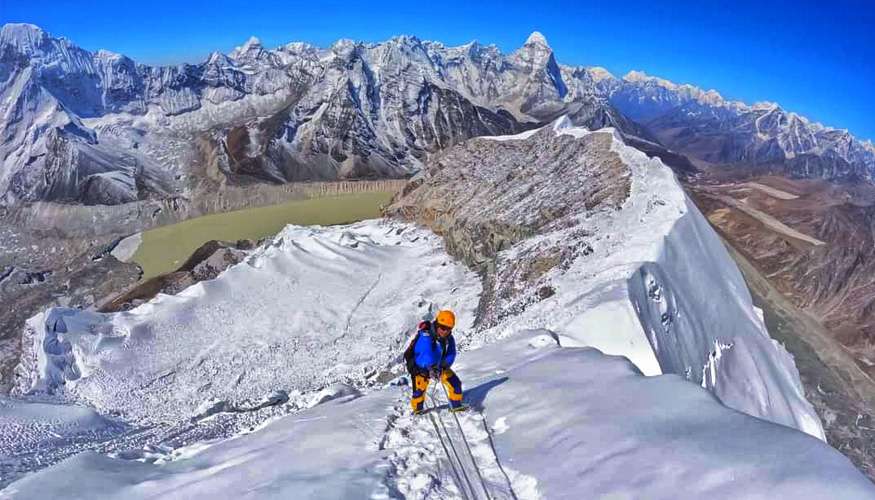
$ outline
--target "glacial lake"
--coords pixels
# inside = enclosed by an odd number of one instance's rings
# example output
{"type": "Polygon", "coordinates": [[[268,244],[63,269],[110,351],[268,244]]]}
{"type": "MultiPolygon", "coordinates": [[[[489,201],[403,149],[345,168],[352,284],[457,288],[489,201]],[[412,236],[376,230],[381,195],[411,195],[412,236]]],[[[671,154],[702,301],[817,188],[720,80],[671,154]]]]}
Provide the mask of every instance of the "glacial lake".
{"type": "Polygon", "coordinates": [[[184,263],[195,250],[208,241],[213,240],[236,241],[242,239],[256,240],[277,234],[286,224],[311,225],[327,225],[348,223],[380,216],[380,206],[388,204],[393,192],[363,192],[291,201],[276,205],[241,210],[198,217],[174,224],[149,230],[142,233],[142,241],[131,259],[144,269],[143,280],[175,270],[184,263]]]}

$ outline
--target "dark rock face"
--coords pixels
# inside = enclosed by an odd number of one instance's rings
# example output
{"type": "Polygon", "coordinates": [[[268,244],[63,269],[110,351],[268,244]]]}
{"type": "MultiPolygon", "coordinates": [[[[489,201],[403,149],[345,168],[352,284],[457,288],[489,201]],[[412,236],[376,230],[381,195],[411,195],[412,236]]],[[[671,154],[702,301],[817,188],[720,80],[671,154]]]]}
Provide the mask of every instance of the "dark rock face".
{"type": "Polygon", "coordinates": [[[443,236],[447,250],[481,273],[485,284],[477,319],[479,324],[488,325],[531,302],[550,297],[554,291],[547,285],[542,285],[533,297],[520,292],[532,288],[547,271],[557,267],[566,268],[575,259],[592,251],[585,242],[586,234],[576,234],[560,241],[547,241],[518,250],[512,257],[501,253],[522,240],[531,239],[550,232],[574,227],[576,217],[599,210],[617,210],[630,193],[629,167],[610,148],[613,137],[607,133],[596,133],[580,138],[557,134],[548,126],[530,139],[501,141],[482,139],[468,141],[442,152],[428,164],[421,176],[412,180],[385,211],[386,215],[403,218],[429,227],[436,233],[443,236]]]}

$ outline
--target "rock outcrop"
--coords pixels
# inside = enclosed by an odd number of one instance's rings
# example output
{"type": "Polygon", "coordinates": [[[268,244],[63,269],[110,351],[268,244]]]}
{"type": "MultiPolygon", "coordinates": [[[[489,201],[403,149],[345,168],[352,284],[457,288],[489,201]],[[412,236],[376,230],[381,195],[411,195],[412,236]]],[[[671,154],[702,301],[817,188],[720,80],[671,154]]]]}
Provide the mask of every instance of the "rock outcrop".
{"type": "Polygon", "coordinates": [[[120,292],[104,298],[95,304],[95,309],[100,312],[114,312],[128,310],[150,300],[160,293],[174,295],[196,283],[216,278],[221,272],[243,260],[247,251],[256,247],[256,242],[249,240],[241,240],[234,243],[215,241],[209,241],[196,250],[189,259],[174,272],[163,274],[136,284],[120,292]]]}
{"type": "Polygon", "coordinates": [[[421,177],[412,180],[387,209],[385,213],[426,225],[443,237],[448,251],[482,274],[487,285],[481,299],[478,320],[483,325],[495,324],[503,316],[544,295],[549,296],[549,284],[536,296],[517,294],[536,284],[545,273],[554,268],[567,268],[575,258],[592,250],[585,243],[586,232],[582,230],[572,238],[550,242],[515,257],[512,263],[499,258],[499,253],[527,238],[571,227],[574,220],[602,210],[618,210],[629,195],[630,184],[628,168],[611,148],[614,137],[609,133],[589,135],[579,139],[569,135],[558,135],[549,126],[526,139],[506,140],[476,139],[447,150],[435,158],[421,177]],[[507,302],[503,310],[497,309],[498,302],[507,302]]]}

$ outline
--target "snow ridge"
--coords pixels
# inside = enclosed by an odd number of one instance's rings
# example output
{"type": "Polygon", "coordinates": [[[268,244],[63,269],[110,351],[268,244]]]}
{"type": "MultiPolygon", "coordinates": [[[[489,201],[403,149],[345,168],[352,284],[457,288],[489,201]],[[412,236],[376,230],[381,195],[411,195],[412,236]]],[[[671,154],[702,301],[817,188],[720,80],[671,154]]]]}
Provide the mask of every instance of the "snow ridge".
{"type": "Polygon", "coordinates": [[[822,439],[824,434],[817,415],[805,398],[790,354],[770,340],[741,275],[707,221],[685,195],[669,167],[626,144],[615,129],[588,131],[563,118],[532,134],[472,141],[443,153],[439,164],[425,171],[419,185],[389,207],[389,213],[430,224],[434,230],[448,236],[450,248],[470,248],[461,254],[473,262],[483,259],[485,241],[499,248],[494,265],[492,297],[479,308],[485,324],[496,321],[477,342],[496,341],[520,328],[546,328],[557,333],[563,346],[588,346],[630,359],[645,375],[675,373],[712,391],[725,405],[761,418],[796,428],[822,439]],[[715,345],[734,345],[715,360],[715,345]],[[441,206],[442,216],[432,223],[431,206],[441,206]],[[716,375],[712,381],[707,377],[709,364],[716,375]]]}

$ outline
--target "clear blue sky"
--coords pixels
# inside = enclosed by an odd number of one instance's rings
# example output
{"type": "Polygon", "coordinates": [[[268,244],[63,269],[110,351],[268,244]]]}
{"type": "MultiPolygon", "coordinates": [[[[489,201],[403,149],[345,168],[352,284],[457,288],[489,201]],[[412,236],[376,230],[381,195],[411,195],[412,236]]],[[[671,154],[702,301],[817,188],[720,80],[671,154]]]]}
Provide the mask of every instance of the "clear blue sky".
{"type": "Polygon", "coordinates": [[[660,1],[621,0],[592,2],[446,2],[415,0],[382,2],[206,1],[178,1],[0,0],[0,22],[33,22],[57,36],[63,36],[90,50],[104,48],[128,55],[139,62],[158,64],[199,61],[213,50],[228,51],[255,34],[268,48],[292,41],[305,41],[324,47],[339,38],[378,42],[400,33],[452,44],[462,44],[474,39],[510,51],[521,45],[532,30],[544,33],[561,64],[602,65],[618,76],[635,69],[672,80],[719,90],[724,96],[749,102],[769,100],[830,126],[845,128],[865,139],[875,137],[875,0],[800,1],[679,1],[669,8],[660,1]]]}

